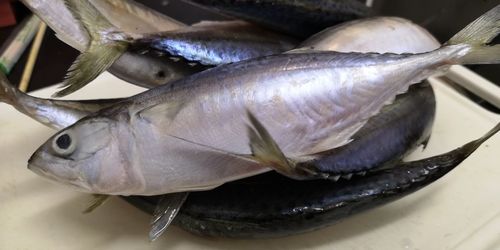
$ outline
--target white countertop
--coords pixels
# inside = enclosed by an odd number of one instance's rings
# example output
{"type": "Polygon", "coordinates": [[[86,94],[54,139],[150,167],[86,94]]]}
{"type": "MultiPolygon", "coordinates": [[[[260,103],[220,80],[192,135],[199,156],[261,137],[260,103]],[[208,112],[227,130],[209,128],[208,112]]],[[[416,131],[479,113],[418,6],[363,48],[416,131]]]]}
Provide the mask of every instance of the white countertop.
{"type": "MultiPolygon", "coordinates": [[[[92,213],[85,215],[81,213],[91,199],[90,195],[70,190],[61,185],[54,184],[34,174],[26,168],[28,158],[54,131],[21,114],[5,104],[0,105],[0,249],[212,249],[334,249],[500,249],[500,135],[495,135],[456,169],[435,183],[405,198],[348,219],[333,226],[314,232],[280,239],[260,240],[238,240],[198,237],[173,226],[157,241],[150,243],[148,237],[150,217],[118,198],[114,198],[92,213]]],[[[419,158],[446,152],[480,136],[500,121],[500,117],[489,112],[462,97],[436,79],[433,83],[437,98],[437,114],[432,138],[426,150],[414,153],[410,158],[419,158]]],[[[107,98],[128,95],[139,92],[140,88],[125,84],[106,72],[90,85],[68,98],[107,98]]],[[[54,87],[35,92],[35,95],[46,97],[53,93],[54,87]]]]}

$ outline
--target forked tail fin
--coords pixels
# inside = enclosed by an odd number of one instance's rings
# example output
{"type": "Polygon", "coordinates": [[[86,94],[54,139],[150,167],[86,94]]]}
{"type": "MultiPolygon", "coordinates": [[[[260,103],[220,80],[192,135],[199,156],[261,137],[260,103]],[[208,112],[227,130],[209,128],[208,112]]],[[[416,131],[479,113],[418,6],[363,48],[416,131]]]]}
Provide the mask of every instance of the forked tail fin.
{"type": "Polygon", "coordinates": [[[83,87],[112,65],[125,51],[127,47],[126,36],[122,33],[118,32],[112,24],[87,0],[66,0],[66,4],[68,8],[89,34],[90,41],[86,50],[79,55],[75,61],[70,67],[63,83],[62,88],[64,88],[56,93],[52,96],[59,97],[67,95],[83,87]]]}
{"type": "Polygon", "coordinates": [[[471,46],[471,50],[464,57],[460,58],[459,64],[495,64],[500,63],[500,45],[489,46],[488,44],[500,33],[500,5],[498,5],[475,20],[451,38],[447,43],[447,45],[453,45],[466,44],[471,46]]]}

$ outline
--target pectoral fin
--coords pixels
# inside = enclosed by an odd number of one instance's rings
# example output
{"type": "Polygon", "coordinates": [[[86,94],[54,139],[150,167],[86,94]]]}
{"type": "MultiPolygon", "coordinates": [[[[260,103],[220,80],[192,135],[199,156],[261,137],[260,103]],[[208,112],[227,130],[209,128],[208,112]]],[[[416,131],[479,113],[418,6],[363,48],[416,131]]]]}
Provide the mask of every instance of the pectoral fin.
{"type": "Polygon", "coordinates": [[[252,154],[254,160],[273,169],[279,173],[294,179],[313,179],[322,178],[320,173],[318,173],[311,168],[299,163],[299,161],[293,160],[286,157],[276,142],[265,128],[251,112],[247,109],[247,114],[250,124],[247,125],[248,134],[250,142],[249,142],[252,154]]]}
{"type": "Polygon", "coordinates": [[[187,192],[183,192],[181,193],[175,193],[164,195],[160,200],[155,209],[151,223],[151,229],[149,235],[150,241],[156,240],[166,230],[173,220],[186,200],[189,193],[187,192]]]}

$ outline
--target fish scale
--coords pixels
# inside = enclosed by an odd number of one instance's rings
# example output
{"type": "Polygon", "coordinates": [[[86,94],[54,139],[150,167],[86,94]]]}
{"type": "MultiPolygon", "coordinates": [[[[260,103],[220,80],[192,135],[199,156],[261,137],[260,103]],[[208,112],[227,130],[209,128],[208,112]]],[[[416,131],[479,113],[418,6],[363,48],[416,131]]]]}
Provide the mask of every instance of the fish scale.
{"type": "MultiPolygon", "coordinates": [[[[385,104],[409,86],[437,73],[450,64],[471,63],[499,63],[500,47],[482,43],[497,35],[498,29],[494,28],[500,17],[499,5],[476,20],[439,49],[428,53],[399,55],[393,54],[321,52],[305,51],[258,58],[221,66],[188,77],[168,86],[161,86],[129,98],[80,121],[53,136],[35,152],[29,163],[30,168],[40,173],[49,171],[57,173],[63,161],[58,153],[48,154],[44,152],[55,152],[53,141],[70,134],[81,134],[94,129],[93,124],[108,124],[110,135],[90,136],[74,141],[74,148],[89,147],[98,141],[109,140],[109,145],[90,157],[84,158],[75,151],[70,154],[79,164],[75,168],[81,180],[86,181],[85,172],[99,169],[107,177],[91,185],[93,190],[83,190],[97,193],[130,195],[135,194],[150,195],[212,188],[226,182],[266,171],[271,168],[292,178],[326,178],[321,170],[304,164],[311,155],[334,149],[345,144],[368,119],[379,112],[385,104]],[[346,101],[355,104],[336,116],[331,113],[327,116],[306,127],[302,125],[305,118],[300,112],[271,104],[273,99],[263,93],[284,93],[280,97],[285,103],[310,101],[327,93],[333,98],[346,95],[346,101]],[[128,168],[137,169],[151,177],[140,184],[143,188],[132,190],[115,179],[112,173],[128,168]],[[366,93],[365,88],[375,89],[371,95],[362,100],[357,98],[357,92],[366,93]],[[123,152],[116,148],[116,144],[132,145],[135,150],[123,152]],[[218,109],[200,109],[204,104],[218,109]],[[319,139],[315,133],[327,135],[319,139]],[[275,123],[277,117],[282,118],[280,123],[275,123]],[[113,188],[100,189],[104,185],[113,188]],[[311,129],[320,127],[320,132],[311,129]],[[174,170],[166,174],[165,169],[174,170]],[[491,29],[479,28],[485,25],[491,29]],[[337,79],[345,79],[341,84],[337,79]],[[147,135],[154,131],[154,136],[147,135]]],[[[129,176],[131,183],[145,176],[129,176]]],[[[61,182],[75,185],[71,179],[61,178],[61,182]]],[[[327,107],[336,110],[334,102],[327,107]]]]}

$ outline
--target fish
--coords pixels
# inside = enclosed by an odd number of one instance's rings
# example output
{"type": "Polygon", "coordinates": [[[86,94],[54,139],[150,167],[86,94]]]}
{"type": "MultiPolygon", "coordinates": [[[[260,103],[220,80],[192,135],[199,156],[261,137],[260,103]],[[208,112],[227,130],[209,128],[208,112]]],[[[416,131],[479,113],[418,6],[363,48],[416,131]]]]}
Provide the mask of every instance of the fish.
{"type": "Polygon", "coordinates": [[[298,168],[304,162],[320,157],[322,153],[347,144],[358,130],[385,105],[393,101],[397,94],[405,92],[410,85],[444,71],[452,64],[499,63],[500,45],[487,45],[500,31],[500,5],[481,16],[458,33],[439,49],[422,54],[406,54],[346,53],[319,51],[280,54],[224,65],[195,74],[168,85],[158,87],[129,98],[117,105],[111,106],[81,120],[51,137],[33,154],[27,164],[30,169],[40,175],[85,192],[118,195],[151,195],[212,189],[227,182],[273,170],[293,178],[304,179],[322,177],[318,169],[298,168]]]}
{"type": "Polygon", "coordinates": [[[403,53],[423,53],[439,48],[440,43],[429,31],[407,19],[399,17],[390,17],[380,16],[375,17],[360,19],[342,23],[326,29],[312,36],[301,43],[298,47],[303,50],[310,49],[328,51],[369,53],[369,52],[402,54],[403,53]],[[366,36],[373,40],[370,44],[361,39],[357,38],[361,36],[366,36]],[[408,45],[412,45],[410,51],[408,45]]]}
{"type": "Polygon", "coordinates": [[[289,37],[273,32],[268,31],[247,22],[236,20],[238,21],[203,21],[183,29],[165,32],[136,35],[129,42],[131,47],[138,50],[151,49],[162,52],[172,56],[178,56],[205,65],[218,65],[235,62],[258,57],[280,53],[294,48],[298,45],[298,41],[289,37]]]}
{"type": "MultiPolygon", "coordinates": [[[[376,167],[389,160],[394,161],[401,158],[406,152],[410,152],[415,146],[428,140],[430,132],[427,128],[431,128],[435,111],[434,95],[431,87],[427,84],[420,84],[404,94],[397,97],[394,103],[383,108],[380,114],[370,119],[367,123],[353,138],[361,138],[343,147],[332,155],[325,156],[326,161],[318,163],[328,162],[331,169],[337,169],[346,176],[355,169],[359,169],[361,163],[364,170],[376,167]],[[395,138],[384,136],[394,130],[399,132],[399,137],[395,138]],[[373,141],[378,141],[375,147],[373,141]],[[354,159],[352,155],[359,156],[354,159]],[[360,161],[355,159],[361,159],[367,160],[360,161]],[[345,168],[340,167],[343,163],[345,168]]],[[[352,42],[364,49],[380,52],[382,43],[384,50],[387,43],[394,43],[394,40],[379,36],[375,33],[377,25],[384,26],[390,25],[392,31],[404,34],[410,29],[414,29],[414,24],[408,21],[394,23],[388,22],[383,18],[379,18],[378,22],[372,23],[372,20],[366,19],[367,23],[373,25],[372,29],[366,30],[362,36],[356,31],[363,26],[363,22],[354,22],[343,29],[328,33],[324,38],[328,40],[328,44],[332,46],[339,42],[344,45],[342,36],[350,37],[352,42]],[[331,36],[336,36],[332,40],[331,36]]],[[[156,207],[151,226],[150,239],[155,240],[165,231],[173,220],[188,196],[188,193],[178,193],[162,196],[156,207]]],[[[57,118],[61,117],[64,125],[67,117],[74,117],[73,113],[81,114],[81,106],[87,103],[110,106],[112,101],[120,101],[121,99],[109,101],[103,100],[88,100],[84,102],[80,102],[75,111],[66,110],[73,105],[65,105],[57,113],[63,115],[41,117],[34,109],[26,109],[18,108],[19,104],[12,105],[28,115],[43,122],[49,120],[51,124],[61,126],[57,118]],[[64,115],[66,111],[69,115],[64,115]]],[[[438,48],[439,42],[429,43],[428,33],[422,29],[420,38],[410,40],[405,43],[403,52],[411,52],[425,44],[428,51],[438,48]]],[[[23,96],[21,102],[30,102],[30,96],[18,91],[4,78],[0,78],[0,87],[5,87],[4,96],[0,91],[0,99],[15,99],[14,93],[23,96]]],[[[107,199],[108,195],[94,195],[94,200],[83,213],[87,213],[92,211],[102,204],[107,199]]],[[[96,111],[95,106],[83,109],[96,111]]],[[[335,176],[336,172],[329,170],[330,174],[335,176]]],[[[401,48],[402,44],[397,41],[397,47],[401,48]]],[[[37,103],[37,106],[43,106],[45,103],[37,103]]],[[[322,39],[317,39],[318,43],[322,43],[322,39]]],[[[56,99],[56,103],[65,102],[56,99]]],[[[58,105],[53,105],[54,109],[58,109],[58,105]]],[[[342,44],[335,49],[342,49],[342,44]]],[[[37,97],[32,102],[38,102],[37,97]]]]}
{"type": "MultiPolygon", "coordinates": [[[[270,238],[283,237],[313,231],[332,225],[373,208],[381,206],[402,198],[423,188],[444,176],[457,167],[466,159],[483,143],[500,130],[499,123],[494,128],[480,138],[451,151],[433,157],[407,162],[401,162],[388,169],[370,171],[364,176],[357,176],[350,180],[334,182],[324,180],[304,181],[297,181],[272,172],[228,183],[212,191],[196,192],[191,193],[173,223],[186,231],[203,236],[238,238],[270,238]]],[[[152,212],[160,196],[125,196],[121,198],[148,213],[152,212]]]]}
{"type": "Polygon", "coordinates": [[[13,86],[2,72],[0,72],[0,101],[12,106],[20,112],[49,127],[58,130],[63,129],[73,124],[84,117],[121,101],[121,98],[113,99],[105,99],[72,101],[68,100],[47,99],[34,97],[22,92],[13,86]]]}
{"type": "Polygon", "coordinates": [[[313,34],[326,28],[342,22],[369,16],[372,11],[364,4],[359,1],[351,0],[318,0],[314,1],[300,0],[287,0],[283,1],[271,0],[258,1],[248,0],[229,1],[217,0],[182,0],[185,2],[210,10],[233,17],[239,18],[282,32],[301,38],[306,38],[313,34]]]}
{"type": "MultiPolygon", "coordinates": [[[[200,68],[193,68],[186,64],[173,61],[159,59],[154,53],[144,53],[146,54],[125,52],[114,64],[110,66],[109,71],[116,76],[126,81],[142,87],[150,88],[156,86],[164,84],[201,70],[200,68]]],[[[135,32],[139,30],[143,32],[155,32],[172,30],[188,26],[173,19],[172,19],[131,0],[113,0],[107,1],[91,0],[94,5],[107,17],[112,24],[124,31],[135,32]]],[[[22,0],[23,4],[44,21],[50,28],[54,30],[58,38],[72,47],[80,51],[84,51],[90,41],[87,32],[68,9],[64,0],[22,0]]]]}
{"type": "Polygon", "coordinates": [[[205,21],[180,29],[151,33],[134,33],[123,31],[116,27],[88,1],[67,0],[67,4],[70,10],[88,32],[90,39],[89,46],[82,52],[69,69],[61,90],[54,95],[60,97],[71,93],[84,86],[108,68],[127,51],[133,51],[137,53],[154,50],[167,60],[173,57],[179,57],[194,63],[210,66],[214,66],[283,52],[295,48],[298,43],[295,39],[268,31],[243,21],[205,21]]]}
{"type": "MultiPolygon", "coordinates": [[[[401,158],[416,146],[428,140],[435,112],[435,104],[433,90],[427,83],[413,87],[409,92],[399,96],[394,103],[385,107],[380,114],[372,118],[368,122],[354,137],[362,138],[340,148],[334,155],[323,156],[325,160],[316,163],[320,166],[326,166],[334,170],[323,169],[332,175],[345,176],[352,172],[359,170],[361,165],[364,171],[375,168],[387,161],[395,161],[401,158]],[[399,131],[399,137],[386,136],[394,131],[399,131]],[[413,111],[418,107],[418,112],[413,111]]],[[[120,99],[73,101],[44,99],[32,97],[18,90],[8,83],[5,77],[0,74],[0,101],[9,102],[9,98],[17,101],[9,104],[27,115],[52,128],[59,129],[101,109],[122,100],[120,99]],[[52,112],[45,112],[52,109],[52,112]],[[20,95],[20,99],[15,96],[20,95]]],[[[183,203],[189,193],[177,193],[173,196],[166,196],[158,204],[152,225],[150,240],[156,240],[172,221],[182,204],[175,205],[179,197],[183,203]],[[160,218],[171,218],[165,222],[160,218]]],[[[107,195],[96,195],[89,207],[83,213],[89,213],[102,204],[107,199],[107,195]]]]}

